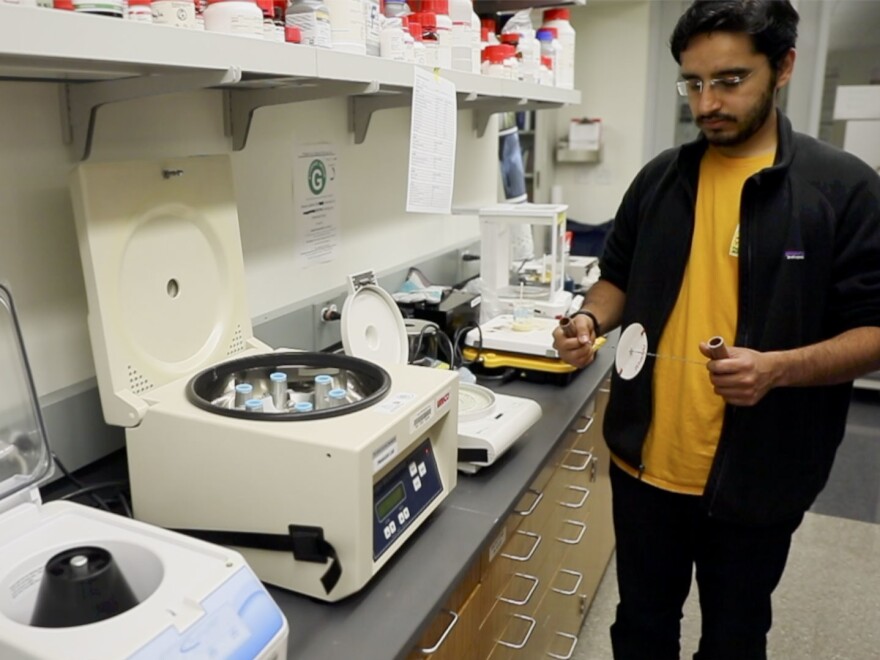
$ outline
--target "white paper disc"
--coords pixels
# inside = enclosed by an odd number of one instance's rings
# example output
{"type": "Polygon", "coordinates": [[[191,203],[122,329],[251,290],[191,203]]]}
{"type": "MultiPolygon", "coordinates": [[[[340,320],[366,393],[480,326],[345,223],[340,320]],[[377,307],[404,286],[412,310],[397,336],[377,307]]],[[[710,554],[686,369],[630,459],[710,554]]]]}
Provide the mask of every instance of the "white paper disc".
{"type": "Polygon", "coordinates": [[[630,380],[639,374],[645,363],[647,357],[648,347],[647,337],[643,326],[638,323],[632,323],[622,333],[618,342],[615,360],[615,364],[618,375],[625,380],[630,380]]]}

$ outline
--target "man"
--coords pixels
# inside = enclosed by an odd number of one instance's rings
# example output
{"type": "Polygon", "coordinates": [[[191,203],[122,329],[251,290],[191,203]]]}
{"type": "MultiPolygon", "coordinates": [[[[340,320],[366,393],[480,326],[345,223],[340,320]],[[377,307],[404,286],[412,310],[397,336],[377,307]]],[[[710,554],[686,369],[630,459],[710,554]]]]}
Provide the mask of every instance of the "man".
{"type": "Polygon", "coordinates": [[[852,156],[796,132],[775,104],[776,93],[789,82],[794,67],[798,16],[788,0],[697,0],[680,19],[671,38],[671,52],[680,66],[679,93],[686,96],[702,136],[694,142],[658,155],[638,174],[621,203],[601,261],[602,276],[573,320],[578,336],[572,339],[555,330],[554,344],[564,360],[579,367],[591,363],[596,335],[637,322],[645,328],[649,351],[658,353],[632,381],[614,376],[604,431],[614,459],[611,467],[620,600],[611,634],[615,658],[646,660],[679,658],[680,617],[695,566],[702,614],[702,634],[696,658],[701,660],[765,658],[771,619],[771,594],[782,576],[793,532],[825,483],[844,430],[853,378],[880,367],[880,181],[870,168],[852,156]],[[705,340],[718,334],[726,340],[730,356],[712,360],[705,340]]]}

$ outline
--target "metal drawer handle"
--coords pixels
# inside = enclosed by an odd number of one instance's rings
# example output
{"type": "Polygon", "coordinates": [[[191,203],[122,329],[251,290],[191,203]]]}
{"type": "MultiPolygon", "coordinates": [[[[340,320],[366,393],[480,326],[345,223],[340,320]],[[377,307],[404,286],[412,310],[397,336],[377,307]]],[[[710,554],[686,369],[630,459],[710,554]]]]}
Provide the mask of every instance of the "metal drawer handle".
{"type": "Polygon", "coordinates": [[[570,660],[573,656],[578,640],[577,636],[557,631],[555,634],[566,639],[571,640],[571,646],[569,651],[565,656],[552,653],[548,651],[546,655],[557,660],[570,660]]]}
{"type": "Polygon", "coordinates": [[[573,539],[564,539],[557,536],[557,540],[563,543],[573,545],[578,544],[582,539],[587,529],[587,525],[584,522],[568,519],[563,522],[580,528],[577,538],[573,539]]]}
{"type": "Polygon", "coordinates": [[[450,633],[457,623],[459,616],[455,611],[443,609],[445,610],[441,610],[447,613],[451,616],[451,620],[447,627],[434,645],[428,648],[420,648],[419,652],[425,655],[429,655],[435,653],[442,645],[450,633]]]}
{"type": "Polygon", "coordinates": [[[541,541],[542,537],[536,533],[518,530],[516,533],[522,535],[534,538],[535,539],[533,547],[530,550],[525,556],[517,556],[506,553],[502,553],[501,556],[507,559],[524,562],[530,560],[534,554],[541,541]]]}
{"type": "Polygon", "coordinates": [[[570,596],[575,594],[579,589],[583,579],[583,574],[576,571],[565,569],[560,569],[559,573],[564,573],[569,575],[576,576],[576,585],[570,590],[564,590],[553,587],[553,591],[565,596],[570,596]]]}
{"type": "Polygon", "coordinates": [[[575,432],[579,434],[584,434],[590,429],[593,424],[595,420],[595,416],[584,416],[587,421],[583,428],[575,429],[575,432]]]}
{"type": "Polygon", "coordinates": [[[499,644],[512,649],[522,649],[527,644],[536,625],[536,621],[534,618],[520,614],[514,614],[510,616],[529,622],[529,628],[525,635],[523,640],[519,644],[515,644],[501,640],[502,639],[497,640],[499,644]]]}
{"type": "Polygon", "coordinates": [[[576,509],[582,508],[589,498],[590,490],[586,488],[568,485],[567,488],[574,491],[582,493],[582,496],[579,502],[574,503],[564,502],[560,500],[557,503],[565,507],[576,509]]]}
{"type": "Polygon", "coordinates": [[[533,582],[528,593],[523,600],[518,601],[513,599],[498,596],[497,599],[506,603],[517,606],[521,606],[528,603],[535,591],[540,581],[538,577],[522,573],[516,572],[513,577],[518,577],[533,582]]]}
{"type": "Polygon", "coordinates": [[[593,455],[592,452],[574,449],[571,449],[569,453],[587,457],[583,465],[577,466],[570,466],[564,463],[561,466],[562,468],[573,471],[582,472],[588,468],[593,459],[593,455]]]}
{"type": "Polygon", "coordinates": [[[520,515],[525,517],[531,515],[535,510],[538,505],[543,498],[544,494],[543,492],[539,492],[529,487],[528,492],[532,493],[536,495],[536,497],[529,509],[525,511],[515,511],[520,515]]]}

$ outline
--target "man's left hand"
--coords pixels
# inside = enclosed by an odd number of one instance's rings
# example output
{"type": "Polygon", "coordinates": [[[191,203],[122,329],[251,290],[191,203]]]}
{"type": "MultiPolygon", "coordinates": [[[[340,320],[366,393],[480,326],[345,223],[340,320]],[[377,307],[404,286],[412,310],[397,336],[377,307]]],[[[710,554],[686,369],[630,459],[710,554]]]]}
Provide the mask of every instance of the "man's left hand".
{"type": "Polygon", "coordinates": [[[728,347],[728,358],[718,359],[711,359],[710,350],[707,343],[701,342],[699,347],[702,354],[709,359],[707,366],[715,393],[722,397],[728,404],[740,406],[752,406],[758,403],[775,384],[775,380],[772,355],[740,347],[728,347]]]}

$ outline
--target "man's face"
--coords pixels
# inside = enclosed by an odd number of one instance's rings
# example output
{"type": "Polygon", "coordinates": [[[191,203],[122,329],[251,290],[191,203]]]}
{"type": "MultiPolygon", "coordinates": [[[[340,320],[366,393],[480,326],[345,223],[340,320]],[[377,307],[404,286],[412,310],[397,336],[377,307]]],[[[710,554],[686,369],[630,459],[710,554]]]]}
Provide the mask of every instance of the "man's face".
{"type": "Polygon", "coordinates": [[[754,52],[750,36],[740,33],[717,32],[695,36],[681,54],[681,74],[683,79],[691,82],[692,88],[702,84],[702,91],[691,89],[688,94],[688,101],[696,123],[710,143],[729,151],[731,155],[745,154],[759,144],[771,121],[775,122],[774,105],[775,91],[787,82],[790,76],[793,54],[785,62],[779,75],[770,67],[767,56],[754,52]]]}

